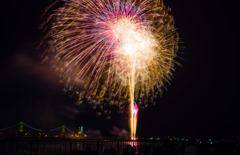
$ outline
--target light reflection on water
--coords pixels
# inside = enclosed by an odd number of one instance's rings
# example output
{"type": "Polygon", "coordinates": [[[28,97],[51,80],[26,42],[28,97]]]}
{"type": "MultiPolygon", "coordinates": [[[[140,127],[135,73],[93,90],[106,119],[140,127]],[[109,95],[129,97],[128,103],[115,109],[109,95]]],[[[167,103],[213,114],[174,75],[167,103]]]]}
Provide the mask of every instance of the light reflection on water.
{"type": "Polygon", "coordinates": [[[80,141],[58,140],[37,140],[35,141],[5,141],[0,143],[0,154],[14,155],[21,154],[32,151],[33,154],[58,155],[63,153],[67,153],[70,154],[71,150],[86,151],[96,151],[100,154],[104,154],[104,151],[111,150],[116,151],[118,155],[122,155],[126,150],[130,148],[130,149],[134,150],[136,154],[139,153],[143,152],[144,150],[148,149],[148,151],[155,147],[159,147],[162,143],[154,141],[152,142],[146,141],[148,142],[142,141],[121,141],[109,140],[103,141],[105,140],[99,141],[94,140],[84,141],[80,141]]]}

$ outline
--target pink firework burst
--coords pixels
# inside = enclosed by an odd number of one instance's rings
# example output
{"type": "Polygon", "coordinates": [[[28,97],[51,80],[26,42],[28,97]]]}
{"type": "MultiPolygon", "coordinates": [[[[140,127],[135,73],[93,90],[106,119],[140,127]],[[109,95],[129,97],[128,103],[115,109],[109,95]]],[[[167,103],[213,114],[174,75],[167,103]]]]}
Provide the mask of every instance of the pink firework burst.
{"type": "Polygon", "coordinates": [[[165,82],[169,82],[171,78],[175,63],[174,59],[176,55],[178,45],[178,36],[174,28],[174,21],[171,15],[168,14],[169,9],[163,5],[162,0],[66,0],[62,0],[63,5],[55,9],[43,25],[49,28],[45,41],[48,47],[46,51],[51,63],[56,69],[66,85],[70,90],[73,86],[80,98],[88,98],[96,105],[100,105],[101,102],[107,102],[121,107],[122,104],[127,103],[129,98],[138,101],[139,105],[143,105],[148,103],[148,99],[152,100],[164,85],[165,82]]]}

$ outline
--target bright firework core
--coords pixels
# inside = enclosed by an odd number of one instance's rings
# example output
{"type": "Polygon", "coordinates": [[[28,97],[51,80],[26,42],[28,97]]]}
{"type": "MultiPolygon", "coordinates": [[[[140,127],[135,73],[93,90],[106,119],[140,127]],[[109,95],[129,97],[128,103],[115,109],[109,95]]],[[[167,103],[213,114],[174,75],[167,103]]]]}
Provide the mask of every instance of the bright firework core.
{"type": "Polygon", "coordinates": [[[130,62],[138,60],[137,62],[132,62],[138,64],[146,64],[146,61],[149,61],[149,59],[152,53],[153,53],[153,49],[156,44],[154,43],[156,42],[154,38],[151,34],[151,33],[144,29],[144,28],[140,23],[136,23],[133,19],[127,17],[119,19],[115,22],[111,28],[112,28],[113,34],[116,40],[117,44],[116,53],[128,57],[129,60],[130,58],[130,62]]]}
{"type": "Polygon", "coordinates": [[[118,21],[114,24],[113,31],[117,39],[121,42],[121,46],[118,52],[123,54],[126,56],[134,57],[140,53],[140,51],[143,51],[151,47],[151,43],[148,38],[144,38],[143,34],[146,32],[141,32],[141,30],[138,25],[126,18],[118,21]]]}

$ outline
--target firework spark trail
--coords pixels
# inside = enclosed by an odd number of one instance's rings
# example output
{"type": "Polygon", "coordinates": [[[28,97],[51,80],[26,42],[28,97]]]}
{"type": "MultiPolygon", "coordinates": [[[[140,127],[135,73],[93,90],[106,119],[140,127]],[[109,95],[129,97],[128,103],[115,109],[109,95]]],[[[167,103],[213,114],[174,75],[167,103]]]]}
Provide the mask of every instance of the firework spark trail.
{"type": "Polygon", "coordinates": [[[138,107],[136,103],[134,103],[134,105],[132,107],[132,128],[131,133],[132,131],[131,135],[131,139],[133,140],[136,140],[136,135],[137,127],[138,113],[138,107]]]}
{"type": "Polygon", "coordinates": [[[89,99],[94,105],[102,107],[103,103],[115,104],[120,110],[126,104],[130,102],[130,118],[131,138],[135,138],[136,132],[136,118],[134,114],[134,101],[137,101],[138,105],[142,107],[146,107],[148,102],[153,102],[154,99],[164,86],[165,83],[170,81],[174,67],[176,54],[178,46],[178,35],[174,28],[174,21],[172,16],[168,14],[169,8],[164,6],[162,0],[65,0],[60,0],[64,3],[60,7],[53,9],[51,14],[43,25],[43,29],[49,29],[46,36],[45,42],[47,46],[46,53],[51,63],[58,71],[65,84],[71,90],[73,86],[80,99],[85,98],[89,99]]]}

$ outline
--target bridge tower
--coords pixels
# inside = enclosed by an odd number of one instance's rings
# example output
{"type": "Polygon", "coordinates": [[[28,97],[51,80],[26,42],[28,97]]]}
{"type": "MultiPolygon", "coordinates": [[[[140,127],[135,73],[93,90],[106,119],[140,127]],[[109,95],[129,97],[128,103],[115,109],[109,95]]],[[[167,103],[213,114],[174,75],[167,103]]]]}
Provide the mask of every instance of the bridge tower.
{"type": "Polygon", "coordinates": [[[66,126],[64,124],[62,127],[62,134],[64,134],[66,130],[66,126]]]}
{"type": "Polygon", "coordinates": [[[23,132],[23,124],[25,123],[21,122],[19,123],[20,125],[19,132],[23,132]]]}

